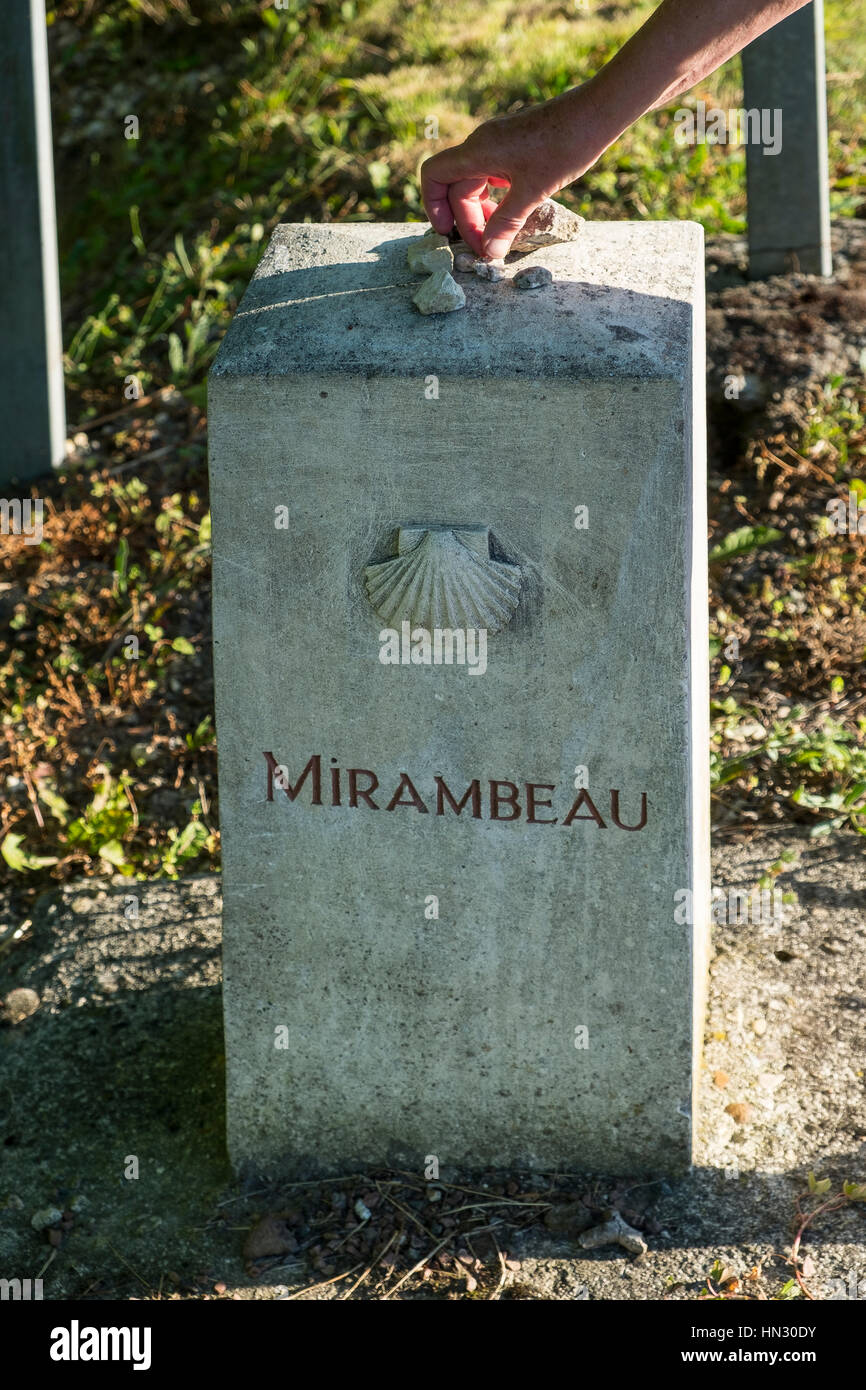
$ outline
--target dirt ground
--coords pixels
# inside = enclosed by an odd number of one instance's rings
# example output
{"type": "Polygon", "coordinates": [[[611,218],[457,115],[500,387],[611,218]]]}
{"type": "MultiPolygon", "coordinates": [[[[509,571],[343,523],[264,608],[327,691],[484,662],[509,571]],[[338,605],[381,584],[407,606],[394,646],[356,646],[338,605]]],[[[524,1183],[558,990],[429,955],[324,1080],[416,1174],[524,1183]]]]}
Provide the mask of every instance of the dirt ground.
{"type": "Polygon", "coordinates": [[[860,836],[757,833],[715,845],[713,884],[749,892],[789,852],[775,885],[798,900],[784,905],[781,920],[716,925],[695,1170],[683,1180],[646,1182],[621,1174],[439,1174],[376,1172],[324,1183],[236,1185],[224,1152],[219,880],[209,876],[149,885],[89,880],[40,897],[22,936],[4,935],[15,922],[0,914],[0,1270],[5,1278],[43,1277],[46,1299],[209,1298],[634,1299],[699,1298],[709,1275],[727,1295],[776,1298],[793,1277],[788,1258],[798,1211],[831,1202],[805,1231],[805,1287],[814,1298],[866,1297],[866,1202],[832,1203],[844,1181],[866,1181],[866,872],[860,836]],[[645,1255],[612,1243],[583,1249],[580,1237],[608,1220],[613,1209],[647,1246],[645,1255]],[[825,1197],[806,1196],[808,1172],[832,1183],[825,1197]]]}
{"type": "MultiPolygon", "coordinates": [[[[0,907],[0,1278],[43,1278],[46,1298],[419,1299],[697,1299],[710,1288],[732,1297],[866,1297],[866,1202],[840,1199],[842,1183],[866,1183],[866,874],[862,838],[849,832],[812,840],[777,785],[777,766],[754,761],[757,789],[718,801],[713,883],[749,891],[765,876],[795,897],[778,924],[716,925],[695,1167],[686,1180],[646,1182],[624,1174],[574,1174],[364,1173],[326,1183],[237,1185],[224,1152],[219,879],[211,875],[145,883],[82,876],[32,901],[38,875],[16,877],[0,907]],[[629,1226],[625,1244],[581,1245],[613,1212],[629,1226]],[[792,1283],[791,1244],[808,1213],[820,1207],[802,1234],[801,1287],[792,1283]],[[741,834],[756,819],[786,827],[741,834]],[[830,1187],[809,1194],[810,1172],[830,1187]]],[[[710,519],[714,537],[757,517],[806,538],[829,493],[819,460],[779,454],[804,423],[828,377],[861,377],[866,360],[866,224],[853,220],[833,225],[835,280],[795,275],[762,284],[745,280],[745,242],[728,236],[707,242],[710,519]],[[725,389],[732,375],[743,380],[734,399],[725,389]]],[[[762,718],[796,695],[815,702],[810,718],[853,718],[863,701],[859,678],[831,708],[825,689],[832,672],[862,673],[863,615],[854,604],[820,625],[803,616],[789,664],[768,680],[760,581],[785,594],[792,586],[784,557],[765,552],[716,574],[712,601],[729,603],[749,644],[738,680],[762,718]]],[[[210,649],[203,638],[174,692],[168,727],[155,703],[131,716],[120,691],[111,728],[120,760],[153,724],[150,780],[137,789],[146,828],[182,821],[180,784],[191,771],[212,785],[212,746],[190,751],[180,733],[210,706],[210,649]]],[[[91,430],[113,469],[160,470],[159,487],[171,492],[181,442],[203,456],[202,419],[175,391],[159,404],[91,430]]],[[[68,780],[60,788],[74,803],[100,722],[83,709],[72,731],[52,725],[68,780]]],[[[67,526],[79,589],[103,592],[106,544],[97,515],[90,530],[67,526]]],[[[207,574],[181,602],[186,630],[197,639],[208,626],[207,574]]],[[[14,813],[32,832],[24,780],[14,813]]],[[[20,754],[41,769],[48,743],[20,754]]],[[[197,510],[205,508],[205,477],[196,464],[197,510]]],[[[0,599],[7,606],[27,595],[6,584],[0,599]]],[[[816,578],[825,600],[832,571],[816,578]]],[[[14,642],[29,653],[27,627],[14,642]]]]}
{"type": "Polygon", "coordinates": [[[758,282],[747,279],[747,238],[727,236],[709,237],[706,244],[708,382],[710,413],[721,427],[710,451],[720,462],[731,456],[740,440],[729,433],[732,398],[745,424],[765,434],[806,424],[810,390],[820,389],[832,376],[859,377],[866,366],[866,222],[854,219],[834,222],[832,230],[833,279],[798,273],[758,282]],[[741,373],[745,381],[735,398],[725,395],[725,377],[741,373]]]}

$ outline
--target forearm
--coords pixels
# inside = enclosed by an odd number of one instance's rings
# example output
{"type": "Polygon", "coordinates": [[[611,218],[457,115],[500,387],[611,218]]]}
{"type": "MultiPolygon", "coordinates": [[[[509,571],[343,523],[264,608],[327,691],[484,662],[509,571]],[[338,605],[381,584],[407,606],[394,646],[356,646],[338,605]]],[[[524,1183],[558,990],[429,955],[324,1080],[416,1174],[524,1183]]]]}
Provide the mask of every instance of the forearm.
{"type": "Polygon", "coordinates": [[[483,123],[462,144],[432,155],[422,166],[422,193],[433,227],[446,234],[456,220],[460,233],[474,250],[492,258],[504,255],[528,216],[544,198],[576,181],[624,131],[646,112],[672,102],[758,36],[809,2],[805,0],[663,0],[644,25],[593,78],[553,99],[483,123]],[[509,193],[498,207],[489,197],[489,180],[508,185],[509,193]]]}
{"type": "MultiPolygon", "coordinates": [[[[639,116],[674,101],[757,37],[808,2],[804,0],[682,0],[664,0],[646,22],[591,81],[593,103],[605,145],[614,142],[639,116]]],[[[574,98],[576,117],[579,106],[571,91],[559,98],[565,106],[574,98]]]]}

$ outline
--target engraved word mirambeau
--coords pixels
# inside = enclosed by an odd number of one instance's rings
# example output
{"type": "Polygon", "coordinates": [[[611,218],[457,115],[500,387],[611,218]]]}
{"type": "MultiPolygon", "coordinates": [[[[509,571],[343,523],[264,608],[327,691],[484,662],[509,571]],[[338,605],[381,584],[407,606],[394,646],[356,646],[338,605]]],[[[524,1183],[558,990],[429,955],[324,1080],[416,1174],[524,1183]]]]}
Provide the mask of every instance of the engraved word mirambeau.
{"type": "Polygon", "coordinates": [[[290,802],[296,801],[306,784],[306,793],[302,804],[391,812],[407,808],[423,815],[446,816],[467,814],[466,819],[508,822],[524,819],[528,824],[572,826],[580,822],[591,823],[600,829],[614,828],[625,831],[639,831],[647,825],[647,793],[640,792],[639,822],[629,825],[622,818],[619,789],[611,789],[605,798],[605,820],[587,789],[581,789],[562,819],[545,813],[555,810],[554,797],[558,784],[475,778],[463,789],[448,784],[440,773],[433,776],[432,783],[420,782],[420,788],[407,772],[400,772],[398,781],[380,779],[372,769],[360,767],[339,768],[336,758],[329,759],[332,765],[323,767],[323,756],[315,753],[292,782],[290,770],[269,751],[262,753],[266,761],[266,799],[273,803],[275,789],[283,791],[290,802]],[[326,776],[329,786],[322,786],[326,776]]]}

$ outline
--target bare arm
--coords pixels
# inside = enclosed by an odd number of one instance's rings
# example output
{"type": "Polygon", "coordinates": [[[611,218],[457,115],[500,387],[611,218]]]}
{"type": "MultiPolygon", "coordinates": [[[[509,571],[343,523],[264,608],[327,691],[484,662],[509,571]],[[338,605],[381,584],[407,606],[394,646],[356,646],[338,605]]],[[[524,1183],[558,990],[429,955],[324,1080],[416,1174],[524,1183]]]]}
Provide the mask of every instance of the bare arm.
{"type": "Polygon", "coordinates": [[[664,0],[646,22],[593,78],[546,103],[482,123],[461,145],[446,149],[426,160],[421,169],[422,195],[433,228],[447,234],[455,223],[461,235],[473,249],[489,258],[502,257],[529,215],[541,201],[579,178],[630,125],[646,112],[670,103],[764,32],[809,1],[800,0],[664,0]],[[510,190],[499,206],[490,198],[488,184],[507,184],[510,190]]]}

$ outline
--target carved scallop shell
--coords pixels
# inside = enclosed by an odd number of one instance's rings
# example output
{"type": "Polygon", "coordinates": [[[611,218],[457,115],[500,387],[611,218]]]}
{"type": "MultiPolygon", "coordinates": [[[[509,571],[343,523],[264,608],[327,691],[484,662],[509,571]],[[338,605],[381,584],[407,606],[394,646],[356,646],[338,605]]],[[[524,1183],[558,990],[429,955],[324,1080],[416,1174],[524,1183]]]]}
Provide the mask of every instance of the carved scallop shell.
{"type": "MultiPolygon", "coordinates": [[[[391,625],[407,620],[430,631],[436,628],[486,629],[491,634],[508,625],[519,602],[522,574],[520,567],[494,560],[463,540],[454,529],[426,529],[412,548],[384,562],[368,565],[365,570],[366,589],[373,608],[384,621],[391,625]]],[[[480,538],[466,530],[467,539],[476,541],[480,538]]],[[[484,550],[488,550],[486,529],[481,528],[485,539],[484,550]]]]}

